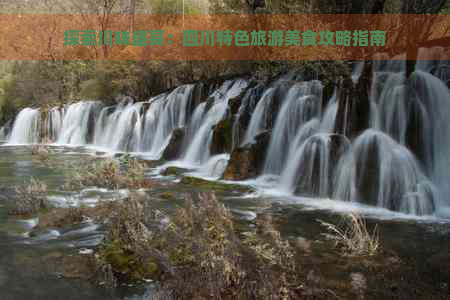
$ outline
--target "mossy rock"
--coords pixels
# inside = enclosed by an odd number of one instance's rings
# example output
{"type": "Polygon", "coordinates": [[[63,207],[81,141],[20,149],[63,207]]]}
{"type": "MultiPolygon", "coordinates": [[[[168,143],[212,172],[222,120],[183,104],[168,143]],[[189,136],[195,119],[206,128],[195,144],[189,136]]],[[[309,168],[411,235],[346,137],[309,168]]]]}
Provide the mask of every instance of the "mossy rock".
{"type": "Polygon", "coordinates": [[[183,142],[185,135],[185,129],[183,128],[177,128],[175,129],[174,129],[171,135],[169,142],[162,155],[162,158],[166,160],[173,160],[179,157],[180,153],[181,154],[183,142]]]}
{"type": "Polygon", "coordinates": [[[233,134],[232,130],[233,126],[233,118],[229,118],[220,121],[213,129],[213,135],[211,144],[210,149],[212,155],[231,152],[233,144],[233,137],[232,139],[233,134]]]}
{"type": "Polygon", "coordinates": [[[241,147],[235,148],[231,154],[227,166],[223,175],[223,178],[227,180],[244,180],[255,177],[260,174],[264,165],[265,158],[267,149],[270,141],[271,135],[271,131],[265,131],[255,136],[255,142],[247,144],[241,147]]]}
{"type": "Polygon", "coordinates": [[[231,184],[219,182],[211,181],[199,178],[188,176],[184,177],[183,177],[180,183],[183,184],[207,189],[223,191],[233,190],[243,192],[248,192],[252,190],[250,187],[248,187],[236,184],[231,184]]]}
{"type": "Polygon", "coordinates": [[[167,168],[161,173],[161,175],[166,176],[177,176],[182,174],[188,171],[189,170],[172,166],[167,168]]]}
{"type": "Polygon", "coordinates": [[[160,197],[163,199],[168,200],[175,200],[176,198],[174,194],[170,192],[165,192],[161,194],[160,193],[160,197]]]}
{"type": "Polygon", "coordinates": [[[101,259],[105,261],[111,265],[114,272],[124,279],[127,282],[135,282],[150,278],[151,279],[158,279],[163,274],[156,262],[150,260],[145,262],[142,262],[137,255],[128,249],[118,241],[113,241],[111,242],[107,242],[103,244],[98,253],[101,259]]]}

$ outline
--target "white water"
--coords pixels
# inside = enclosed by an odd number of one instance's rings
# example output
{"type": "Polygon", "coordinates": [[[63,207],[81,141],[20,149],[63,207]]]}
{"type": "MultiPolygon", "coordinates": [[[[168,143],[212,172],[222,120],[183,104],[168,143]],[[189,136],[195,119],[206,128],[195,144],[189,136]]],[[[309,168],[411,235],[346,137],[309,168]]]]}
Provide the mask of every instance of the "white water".
{"type": "Polygon", "coordinates": [[[318,118],[321,113],[322,84],[318,81],[310,81],[293,85],[289,90],[284,100],[276,121],[270,143],[264,169],[264,174],[279,174],[285,165],[289,147],[286,146],[291,144],[304,124],[314,118],[318,118]]]}
{"type": "Polygon", "coordinates": [[[68,106],[63,118],[62,125],[58,136],[57,143],[67,145],[86,145],[88,141],[88,134],[89,124],[90,118],[95,118],[97,117],[90,115],[95,113],[95,109],[99,108],[99,103],[91,101],[84,102],[80,102],[72,104],[68,106]]]}
{"type": "MultiPolygon", "coordinates": [[[[305,82],[297,81],[293,78],[273,83],[267,87],[247,89],[233,123],[233,148],[251,143],[260,132],[269,129],[272,133],[261,177],[253,181],[258,188],[285,196],[299,195],[312,197],[331,198],[414,215],[441,215],[450,210],[450,121],[450,93],[445,83],[430,73],[443,68],[443,61],[418,62],[417,69],[408,80],[404,74],[404,62],[392,61],[375,63],[370,98],[370,126],[352,141],[334,134],[339,102],[335,92],[326,107],[322,108],[322,84],[316,80],[305,82]],[[241,135],[239,116],[252,111],[245,134],[241,135]],[[275,118],[274,109],[279,110],[275,118]]],[[[102,107],[100,103],[89,101],[78,102],[62,108],[54,108],[44,115],[38,109],[26,108],[18,114],[8,138],[8,144],[29,144],[41,142],[46,138],[59,144],[95,146],[109,151],[134,152],[151,159],[159,159],[167,145],[174,129],[184,128],[185,134],[180,157],[172,165],[192,169],[194,175],[212,179],[220,179],[230,158],[230,153],[211,156],[210,149],[214,126],[224,118],[230,117],[228,109],[229,100],[241,94],[248,86],[247,80],[231,80],[225,82],[204,101],[195,107],[190,104],[194,85],[184,85],[144,102],[135,102],[128,98],[114,106],[102,107]]],[[[360,63],[355,66],[352,80],[357,84],[364,65],[360,63]]],[[[440,57],[442,51],[433,49],[433,53],[421,52],[421,56],[440,57]]]]}
{"type": "MultiPolygon", "coordinates": [[[[156,130],[152,131],[151,129],[147,131],[152,140],[150,149],[148,148],[151,155],[159,158],[167,145],[174,129],[185,127],[188,119],[187,111],[189,102],[194,86],[195,85],[186,85],[176,89],[165,98],[162,104],[156,104],[154,111],[150,105],[149,113],[146,116],[146,121],[156,130]]],[[[142,150],[146,151],[146,149],[140,149],[142,150]]]]}
{"type": "Polygon", "coordinates": [[[254,142],[254,137],[265,129],[267,128],[268,124],[267,124],[271,106],[274,98],[273,97],[276,91],[275,88],[268,88],[263,94],[256,107],[254,111],[248,128],[242,143],[241,144],[243,145],[254,142]]]}
{"type": "Polygon", "coordinates": [[[142,118],[141,109],[143,104],[139,103],[133,104],[132,102],[122,101],[116,108],[108,107],[102,109],[95,127],[93,144],[97,146],[115,151],[137,151],[140,144],[142,125],[142,118]]]}
{"type": "Polygon", "coordinates": [[[61,129],[62,123],[62,114],[60,109],[58,108],[52,108],[48,113],[46,125],[46,127],[48,131],[48,137],[50,141],[54,141],[58,140],[61,129]]]}
{"type": "Polygon", "coordinates": [[[8,140],[8,144],[31,144],[38,143],[40,134],[40,114],[39,109],[25,108],[17,116],[12,129],[10,136],[8,140]]]}
{"type": "Polygon", "coordinates": [[[210,148],[209,150],[213,132],[213,126],[223,119],[227,111],[228,105],[228,100],[239,95],[247,86],[249,84],[244,80],[238,80],[234,81],[227,81],[216,91],[211,96],[211,100],[212,102],[209,109],[205,108],[207,104],[202,105],[199,111],[194,112],[193,127],[198,128],[193,136],[191,141],[184,155],[183,160],[188,164],[201,164],[207,162],[210,156],[210,148]],[[203,116],[199,117],[201,113],[203,116]]]}

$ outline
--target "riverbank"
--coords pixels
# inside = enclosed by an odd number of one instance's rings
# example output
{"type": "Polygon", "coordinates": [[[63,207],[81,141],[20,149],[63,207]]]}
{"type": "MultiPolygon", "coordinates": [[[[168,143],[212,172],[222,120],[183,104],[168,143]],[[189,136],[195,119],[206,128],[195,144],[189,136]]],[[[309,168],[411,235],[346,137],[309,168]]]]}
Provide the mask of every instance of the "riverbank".
{"type": "MultiPolygon", "coordinates": [[[[186,196],[195,191],[215,191],[218,199],[230,209],[233,222],[240,232],[254,229],[258,219],[270,216],[276,229],[280,231],[283,238],[290,242],[296,251],[296,263],[301,284],[301,295],[306,298],[322,299],[357,297],[364,295],[365,299],[376,299],[390,297],[426,299],[444,297],[448,291],[447,250],[450,244],[448,237],[449,227],[447,223],[426,222],[414,220],[387,220],[367,218],[368,227],[378,226],[382,252],[378,256],[358,258],[344,255],[321,235],[326,232],[317,219],[339,225],[341,217],[333,212],[313,209],[297,204],[284,204],[275,198],[246,198],[244,193],[224,188],[217,189],[213,186],[186,186],[172,177],[153,177],[154,185],[145,193],[152,212],[156,209],[170,214],[185,204],[186,196]]],[[[87,299],[106,299],[101,296],[97,298],[91,295],[107,293],[99,281],[92,280],[92,259],[107,231],[104,222],[120,205],[126,198],[122,191],[88,190],[74,192],[79,197],[77,202],[70,197],[65,198],[66,204],[78,205],[87,210],[81,214],[90,219],[89,223],[65,224],[55,220],[68,220],[64,217],[68,208],[53,209],[39,218],[40,225],[31,229],[22,229],[25,223],[16,218],[2,217],[2,231],[11,237],[2,240],[15,252],[3,257],[20,256],[21,260],[5,264],[14,270],[30,270],[31,274],[39,274],[63,289],[78,282],[89,282],[91,294],[87,299]],[[110,205],[111,210],[102,210],[93,206],[98,200],[117,199],[123,197],[110,205]],[[23,232],[35,232],[30,234],[23,236],[23,232]],[[97,223],[100,227],[91,227],[97,223]]],[[[33,160],[31,149],[24,147],[15,148],[1,147],[3,160],[0,168],[5,175],[17,171],[47,182],[50,190],[55,190],[64,183],[61,172],[77,160],[91,157],[71,149],[57,148],[58,152],[50,151],[53,163],[45,166],[39,161],[33,160]]],[[[1,175],[0,182],[15,185],[20,184],[22,179],[1,175]]],[[[124,288],[131,294],[139,292],[134,289],[124,288]]],[[[33,284],[32,280],[26,279],[22,284],[33,284]]],[[[122,293],[123,285],[117,288],[122,293]]],[[[60,197],[58,203],[63,203],[60,197]]]]}

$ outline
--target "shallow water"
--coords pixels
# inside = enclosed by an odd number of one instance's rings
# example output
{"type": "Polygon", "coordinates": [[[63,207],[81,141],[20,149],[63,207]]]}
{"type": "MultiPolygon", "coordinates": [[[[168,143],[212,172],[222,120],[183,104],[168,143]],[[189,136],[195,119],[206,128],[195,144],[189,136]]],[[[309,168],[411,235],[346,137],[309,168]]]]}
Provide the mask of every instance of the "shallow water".
{"type": "MultiPolygon", "coordinates": [[[[49,187],[49,200],[58,205],[93,205],[101,199],[119,198],[127,196],[127,191],[111,191],[95,188],[71,193],[62,192],[60,188],[66,177],[70,176],[74,166],[85,160],[98,158],[101,153],[81,148],[52,147],[49,162],[43,162],[32,156],[30,147],[9,147],[0,147],[0,299],[128,299],[136,294],[137,299],[141,299],[142,287],[121,287],[112,292],[89,284],[81,278],[62,277],[56,265],[65,262],[65,257],[76,255],[88,248],[94,247],[102,239],[102,227],[88,222],[76,227],[45,231],[31,237],[26,234],[39,221],[35,219],[21,220],[6,215],[9,196],[13,193],[13,187],[34,178],[44,181],[49,187]]],[[[324,230],[319,224],[318,219],[335,223],[340,221],[340,213],[359,208],[354,206],[342,208],[341,203],[336,201],[320,199],[295,198],[263,192],[250,193],[227,188],[216,190],[216,194],[242,223],[251,225],[257,214],[271,214],[284,235],[293,239],[302,237],[312,241],[313,254],[304,257],[302,264],[306,274],[312,270],[325,278],[329,282],[347,282],[351,272],[363,272],[371,285],[368,294],[372,299],[384,295],[380,290],[385,288],[378,279],[372,282],[370,270],[361,267],[356,260],[342,257],[322,241],[324,230]]],[[[404,264],[398,273],[407,272],[412,269],[416,271],[418,280],[422,281],[419,286],[429,295],[445,293],[450,285],[450,270],[436,270],[432,268],[440,258],[443,265],[450,264],[450,224],[445,219],[431,218],[411,218],[406,216],[361,208],[367,214],[369,227],[378,226],[385,255],[398,257],[404,264]]],[[[195,187],[178,183],[180,176],[160,176],[157,169],[149,169],[147,173],[161,183],[148,193],[162,202],[157,204],[170,208],[182,203],[187,193],[207,191],[209,187],[195,187]],[[171,194],[173,200],[162,200],[167,193],[171,194]]],[[[393,277],[394,281],[402,282],[402,278],[393,277]]],[[[256,185],[252,182],[246,182],[249,186],[256,185]]],[[[418,285],[412,281],[411,288],[418,285]]]]}

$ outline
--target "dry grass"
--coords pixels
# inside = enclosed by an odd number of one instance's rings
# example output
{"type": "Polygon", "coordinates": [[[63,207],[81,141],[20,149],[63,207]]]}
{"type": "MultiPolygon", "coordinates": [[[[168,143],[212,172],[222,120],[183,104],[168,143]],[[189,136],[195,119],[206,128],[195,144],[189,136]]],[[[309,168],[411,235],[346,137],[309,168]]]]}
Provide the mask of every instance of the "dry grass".
{"type": "Polygon", "coordinates": [[[78,167],[73,175],[65,185],[65,189],[78,189],[91,186],[102,187],[113,189],[130,188],[132,189],[147,188],[151,186],[151,182],[144,177],[144,165],[135,159],[130,159],[124,164],[112,159],[107,159],[91,163],[86,166],[78,167]]]}
{"type": "Polygon", "coordinates": [[[42,162],[48,162],[49,160],[49,156],[50,152],[48,148],[44,145],[38,144],[40,145],[33,145],[31,148],[31,152],[32,156],[42,162]]]}
{"type": "Polygon", "coordinates": [[[300,281],[294,258],[294,251],[289,242],[283,240],[272,224],[270,218],[263,218],[257,225],[254,231],[239,234],[235,228],[230,212],[211,194],[202,194],[196,203],[188,198],[184,206],[171,215],[150,208],[148,198],[131,198],[122,202],[121,206],[110,219],[107,237],[98,252],[100,270],[113,270],[114,276],[111,283],[148,278],[159,280],[161,286],[156,295],[170,299],[298,299],[300,295],[300,281]]]}
{"type": "Polygon", "coordinates": [[[44,183],[34,179],[32,179],[29,183],[15,188],[16,195],[14,199],[13,207],[10,209],[9,213],[15,215],[29,215],[37,213],[41,210],[49,208],[49,204],[47,198],[47,185],[44,183]]]}
{"type": "Polygon", "coordinates": [[[379,236],[377,227],[376,225],[372,232],[369,232],[367,225],[363,217],[357,214],[351,213],[346,218],[344,224],[340,226],[318,220],[320,224],[327,229],[328,233],[323,234],[326,238],[334,242],[336,246],[341,246],[345,253],[351,256],[371,256],[377,254],[380,248],[379,236]]]}

